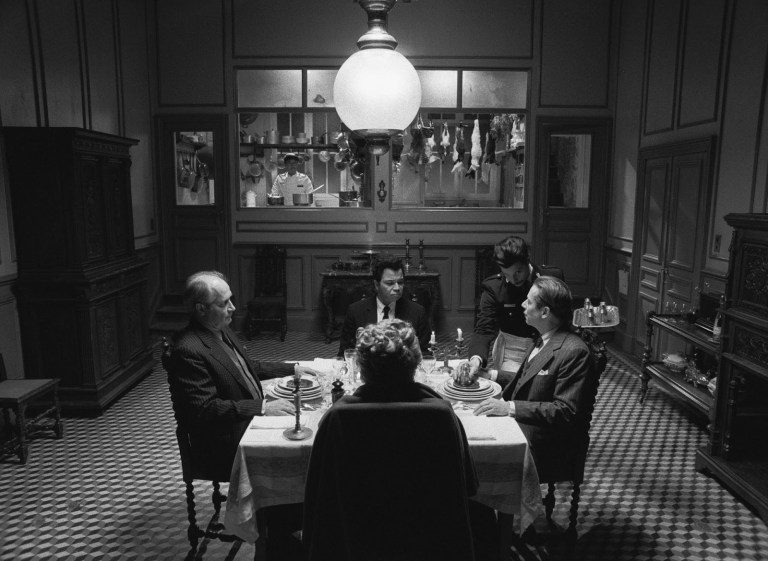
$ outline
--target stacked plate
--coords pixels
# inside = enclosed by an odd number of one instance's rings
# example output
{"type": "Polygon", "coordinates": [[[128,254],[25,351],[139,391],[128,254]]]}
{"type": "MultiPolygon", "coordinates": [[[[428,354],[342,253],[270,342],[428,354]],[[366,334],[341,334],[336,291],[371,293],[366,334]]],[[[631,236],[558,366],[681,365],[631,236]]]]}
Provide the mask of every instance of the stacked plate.
{"type": "MultiPolygon", "coordinates": [[[[280,379],[277,383],[272,386],[271,392],[274,397],[285,399],[293,399],[294,395],[293,392],[295,385],[294,376],[288,376],[280,379]]],[[[303,375],[301,381],[301,395],[303,400],[309,400],[321,397],[322,391],[318,382],[313,376],[303,375]]]]}
{"type": "Polygon", "coordinates": [[[451,399],[465,401],[480,401],[496,395],[501,392],[501,388],[499,384],[484,378],[478,378],[472,386],[466,387],[458,386],[452,378],[448,378],[443,384],[442,393],[447,397],[451,399]]]}

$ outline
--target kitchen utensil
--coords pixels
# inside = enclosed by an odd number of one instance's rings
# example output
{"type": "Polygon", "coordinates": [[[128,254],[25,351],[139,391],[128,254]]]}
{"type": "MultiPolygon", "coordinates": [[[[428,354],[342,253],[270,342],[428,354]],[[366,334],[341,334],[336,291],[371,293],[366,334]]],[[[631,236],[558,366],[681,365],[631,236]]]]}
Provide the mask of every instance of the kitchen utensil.
{"type": "Polygon", "coordinates": [[[278,134],[276,130],[274,129],[269,130],[271,131],[266,131],[266,143],[271,144],[277,144],[278,142],[278,134]]]}
{"type": "Polygon", "coordinates": [[[325,186],[325,184],[321,184],[320,186],[313,189],[309,194],[315,193],[317,191],[321,189],[325,186]]]}
{"type": "Polygon", "coordinates": [[[269,206],[280,206],[284,205],[284,197],[282,196],[276,196],[269,194],[267,198],[267,202],[269,206]]]}
{"type": "Polygon", "coordinates": [[[313,204],[314,200],[312,193],[294,193],[292,196],[293,204],[297,206],[308,206],[313,204]]]}
{"type": "Polygon", "coordinates": [[[358,199],[358,192],[354,190],[350,191],[341,191],[338,195],[341,201],[346,202],[358,199]]]}

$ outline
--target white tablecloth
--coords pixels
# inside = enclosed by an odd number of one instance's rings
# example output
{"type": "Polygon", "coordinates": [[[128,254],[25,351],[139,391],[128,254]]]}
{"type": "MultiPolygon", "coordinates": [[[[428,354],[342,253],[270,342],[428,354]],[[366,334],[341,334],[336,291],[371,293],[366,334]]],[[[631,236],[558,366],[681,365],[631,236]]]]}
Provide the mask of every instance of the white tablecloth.
{"type": "MultiPolygon", "coordinates": [[[[241,441],[235,458],[228,491],[224,523],[228,531],[253,544],[258,537],[256,510],[269,506],[303,502],[307,468],[312,447],[322,411],[302,412],[302,423],[314,431],[310,438],[300,441],[288,441],[283,435],[283,430],[294,426],[294,417],[255,417],[241,441]]],[[[474,417],[471,410],[457,407],[456,412],[465,428],[480,482],[478,493],[471,499],[502,512],[520,517],[522,531],[542,512],[541,494],[537,472],[525,438],[514,419],[510,417],[474,417]]]]}

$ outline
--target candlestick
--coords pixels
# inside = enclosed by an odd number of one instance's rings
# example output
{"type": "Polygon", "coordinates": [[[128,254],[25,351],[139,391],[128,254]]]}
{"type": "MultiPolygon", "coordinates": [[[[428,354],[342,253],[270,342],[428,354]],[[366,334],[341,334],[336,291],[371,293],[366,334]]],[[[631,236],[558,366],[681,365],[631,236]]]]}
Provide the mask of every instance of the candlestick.
{"type": "Polygon", "coordinates": [[[429,341],[430,345],[434,345],[436,342],[436,338],[435,331],[432,331],[431,333],[431,337],[429,341]]]}
{"type": "Polygon", "coordinates": [[[423,240],[419,240],[419,260],[418,269],[421,270],[425,269],[426,267],[424,263],[424,247],[423,240]]]}
{"type": "Polygon", "coordinates": [[[302,427],[300,423],[301,401],[301,375],[298,363],[294,364],[294,387],[293,391],[295,411],[295,427],[287,429],[283,432],[283,436],[287,439],[292,440],[302,440],[307,438],[312,435],[313,431],[306,427],[302,427]]]}
{"type": "Polygon", "coordinates": [[[457,341],[463,341],[463,333],[461,328],[457,328],[457,341]]]}

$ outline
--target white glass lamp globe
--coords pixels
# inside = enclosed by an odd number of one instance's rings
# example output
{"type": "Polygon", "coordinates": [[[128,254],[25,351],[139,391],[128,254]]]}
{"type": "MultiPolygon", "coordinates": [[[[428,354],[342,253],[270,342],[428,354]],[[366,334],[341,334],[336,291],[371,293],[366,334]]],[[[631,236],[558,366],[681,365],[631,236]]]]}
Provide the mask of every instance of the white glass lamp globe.
{"type": "Polygon", "coordinates": [[[366,138],[369,151],[374,154],[382,154],[388,151],[390,137],[403,130],[412,122],[418,111],[421,103],[421,87],[417,72],[404,56],[392,49],[382,48],[365,48],[355,53],[347,59],[338,71],[334,84],[334,100],[337,111],[343,123],[351,130],[366,138]]]}

